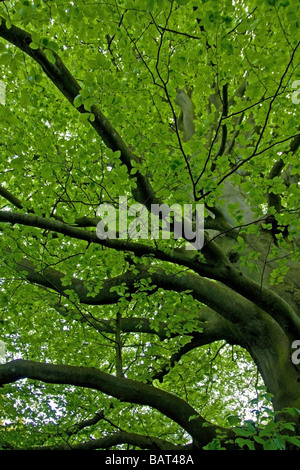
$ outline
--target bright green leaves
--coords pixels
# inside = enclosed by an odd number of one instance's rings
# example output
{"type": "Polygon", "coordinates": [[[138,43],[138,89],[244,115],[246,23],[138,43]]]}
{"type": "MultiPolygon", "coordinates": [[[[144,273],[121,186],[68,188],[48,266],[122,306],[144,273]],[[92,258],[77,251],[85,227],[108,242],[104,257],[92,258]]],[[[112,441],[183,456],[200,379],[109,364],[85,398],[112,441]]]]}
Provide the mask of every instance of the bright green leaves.
{"type": "Polygon", "coordinates": [[[83,100],[81,95],[79,95],[81,94],[77,95],[74,99],[73,103],[76,108],[78,108],[83,104],[83,100]]]}
{"type": "Polygon", "coordinates": [[[78,95],[73,99],[73,104],[75,108],[79,108],[83,106],[85,110],[89,113],[87,117],[94,121],[94,117],[91,112],[91,107],[96,101],[98,97],[97,89],[97,85],[94,74],[92,72],[88,72],[85,76],[85,79],[82,87],[78,95]]]}
{"type": "Polygon", "coordinates": [[[187,5],[188,4],[190,0],[176,0],[176,4],[177,3],[180,5],[187,5]]]}
{"type": "MultiPolygon", "coordinates": [[[[295,431],[295,423],[292,422],[276,421],[274,412],[270,412],[270,421],[265,425],[257,428],[252,421],[246,421],[243,427],[235,427],[233,430],[238,437],[234,440],[242,449],[246,448],[250,450],[260,449],[261,450],[285,450],[289,449],[291,444],[296,448],[300,448],[300,439],[297,437],[292,435],[295,431]]],[[[294,414],[295,408],[290,411],[294,414]]]]}
{"type": "Polygon", "coordinates": [[[40,46],[39,45],[38,43],[32,42],[31,42],[29,46],[30,48],[34,50],[38,50],[40,46]]]}
{"type": "Polygon", "coordinates": [[[232,55],[234,51],[234,44],[230,41],[224,38],[221,42],[221,48],[225,50],[227,55],[232,55]]]}
{"type": "Polygon", "coordinates": [[[6,66],[10,64],[12,60],[13,55],[10,51],[2,53],[1,51],[0,60],[0,65],[2,65],[6,66]]]}
{"type": "Polygon", "coordinates": [[[58,47],[56,42],[50,40],[46,37],[42,38],[36,33],[32,33],[32,42],[30,42],[29,46],[32,50],[36,50],[43,49],[47,59],[50,63],[54,64],[56,60],[54,55],[52,51],[58,51],[58,47]]]}
{"type": "MultiPolygon", "coordinates": [[[[75,97],[73,103],[75,108],[80,108],[82,105],[87,112],[81,114],[80,117],[81,122],[84,123],[92,122],[96,119],[93,113],[89,112],[93,103],[93,98],[88,96],[88,98],[84,99],[81,93],[75,97]]],[[[85,95],[85,93],[82,94],[85,95]]]]}
{"type": "MultiPolygon", "coordinates": [[[[298,3],[289,1],[249,3],[207,0],[195,9],[191,1],[140,0],[115,3],[19,1],[15,12],[11,6],[11,22],[28,30],[32,40],[30,57],[0,40],[0,68],[7,87],[7,107],[1,107],[0,171],[5,185],[22,201],[22,210],[3,199],[4,209],[28,211],[40,217],[61,220],[81,230],[95,234],[95,214],[101,201],[117,205],[119,196],[126,195],[132,203],[132,190],[140,174],[148,176],[156,196],[168,203],[184,204],[193,201],[193,178],[198,179],[197,196],[208,192],[205,202],[211,210],[215,202],[236,228],[229,241],[228,259],[261,283],[267,279],[268,285],[284,284],[292,256],[297,257],[289,248],[300,228],[295,214],[299,204],[297,177],[299,170],[298,155],[288,152],[289,137],[298,126],[297,109],[289,95],[298,55],[270,110],[270,104],[289,60],[299,26],[296,19],[298,3]],[[175,119],[181,111],[175,105],[176,87],[193,89],[196,134],[191,141],[182,144],[176,133],[175,119]],[[63,75],[58,91],[32,58],[44,55],[51,64],[56,63],[56,52],[80,86],[81,91],[63,75]],[[93,105],[97,106],[117,132],[101,140],[91,124],[94,119],[93,105]],[[268,178],[270,171],[279,157],[291,173],[268,178]],[[283,211],[279,215],[274,206],[268,207],[267,193],[281,197],[283,211]],[[228,84],[229,96],[228,117],[223,116],[223,84],[228,84]],[[272,235],[273,224],[260,220],[267,214],[275,216],[279,229],[272,235]],[[126,167],[122,162],[127,148],[138,157],[126,167]],[[60,94],[67,84],[71,86],[72,104],[60,94]],[[225,124],[227,131],[225,151],[218,154],[225,124]],[[115,142],[113,148],[106,148],[108,137],[115,142]],[[232,183],[224,197],[228,179],[232,183]],[[239,173],[234,173],[235,164],[239,165],[239,173]],[[257,142],[259,154],[253,155],[257,142]],[[119,134],[125,142],[118,144],[119,134]]],[[[114,374],[117,344],[126,376],[146,383],[153,377],[162,379],[156,385],[187,401],[214,422],[236,428],[235,444],[241,448],[266,447],[283,449],[288,441],[271,424],[262,431],[247,420],[242,427],[234,418],[224,419],[228,413],[248,414],[241,398],[250,394],[249,384],[256,384],[256,367],[243,349],[226,345],[222,313],[211,312],[192,297],[188,281],[185,292],[166,291],[153,284],[153,272],[162,267],[172,276],[189,274],[191,265],[179,266],[146,256],[135,257],[56,232],[14,225],[4,230],[2,225],[2,304],[5,320],[3,327],[9,353],[40,360],[94,367],[114,374]],[[14,271],[24,257],[32,260],[41,276],[46,276],[45,268],[60,270],[59,282],[39,288],[14,271]],[[133,277],[134,293],[125,282],[111,282],[110,297],[119,300],[115,305],[93,305],[105,282],[127,272],[133,277]],[[87,306],[80,302],[78,293],[82,284],[84,289],[87,306]],[[152,269],[141,278],[141,265],[145,270],[152,263],[152,269]],[[213,344],[205,344],[207,328],[213,334],[206,339],[213,344]]],[[[137,407],[108,399],[106,403],[90,391],[65,389],[56,394],[57,405],[64,418],[71,413],[64,425],[84,419],[102,406],[110,415],[95,431],[95,438],[121,428],[166,435],[181,445],[187,442],[185,430],[143,408],[137,420],[137,407]]],[[[41,426],[43,436],[49,436],[50,422],[58,422],[58,413],[44,404],[43,396],[35,392],[36,407],[30,417],[41,426]]],[[[23,387],[20,402],[25,404],[24,422],[28,422],[33,392],[23,387]]],[[[157,252],[173,253],[173,242],[156,243],[157,252]]],[[[217,450],[224,446],[219,436],[208,448],[217,450]]],[[[227,227],[215,243],[227,242],[227,227]]],[[[46,442],[61,442],[57,434],[46,442]]],[[[26,441],[21,423],[22,444],[26,441]]],[[[216,304],[207,294],[207,303],[216,304]]],[[[290,423],[285,430],[294,431],[290,423]]]]}

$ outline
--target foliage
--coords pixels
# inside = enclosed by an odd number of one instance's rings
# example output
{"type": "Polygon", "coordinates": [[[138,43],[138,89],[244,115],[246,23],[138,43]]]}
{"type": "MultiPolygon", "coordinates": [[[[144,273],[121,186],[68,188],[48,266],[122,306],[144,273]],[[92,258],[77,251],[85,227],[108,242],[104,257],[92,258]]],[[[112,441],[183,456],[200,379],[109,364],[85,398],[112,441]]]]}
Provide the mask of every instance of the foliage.
{"type": "Polygon", "coordinates": [[[252,420],[246,420],[241,427],[240,420],[237,416],[232,416],[228,417],[229,424],[234,425],[233,431],[237,435],[235,442],[239,445],[241,449],[246,448],[250,450],[254,450],[258,449],[265,450],[286,450],[292,448],[300,448],[300,442],[299,437],[295,436],[296,427],[295,422],[295,418],[300,411],[296,408],[288,408],[280,411],[285,414],[287,420],[276,419],[279,413],[275,412],[270,408],[271,402],[271,395],[264,393],[261,397],[266,401],[269,406],[263,406],[261,411],[257,413],[256,422],[252,420]],[[290,417],[290,422],[287,418],[290,417]]]}
{"type": "Polygon", "coordinates": [[[244,449],[285,449],[299,446],[299,367],[291,361],[291,344],[300,336],[299,217],[299,96],[300,6],[297,0],[220,0],[128,0],[104,1],[8,0],[0,3],[0,79],[5,85],[5,103],[0,104],[0,228],[1,232],[0,345],[0,449],[244,449]],[[119,197],[127,198],[129,207],[138,202],[150,212],[155,204],[204,204],[205,223],[204,246],[198,251],[186,249],[184,236],[158,239],[137,237],[99,239],[97,232],[100,205],[109,204],[120,217],[119,197]],[[192,139],[186,139],[183,126],[192,125],[192,139]],[[183,90],[186,101],[175,103],[178,90],[183,90]]]}

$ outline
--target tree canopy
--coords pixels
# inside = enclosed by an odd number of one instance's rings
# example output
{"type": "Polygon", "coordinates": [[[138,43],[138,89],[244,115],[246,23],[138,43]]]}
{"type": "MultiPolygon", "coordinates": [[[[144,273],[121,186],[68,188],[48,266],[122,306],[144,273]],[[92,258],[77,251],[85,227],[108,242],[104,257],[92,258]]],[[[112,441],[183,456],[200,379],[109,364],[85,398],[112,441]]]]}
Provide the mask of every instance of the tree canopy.
{"type": "Polygon", "coordinates": [[[0,2],[0,119],[0,178],[1,282],[0,449],[118,449],[123,450],[284,449],[299,448],[300,372],[298,353],[300,347],[299,202],[300,5],[297,0],[125,0],[101,1],[9,0],[0,2]],[[191,206],[190,223],[194,230],[200,206],[204,217],[203,243],[195,249],[185,231],[176,237],[176,217],[171,210],[168,219],[161,216],[159,236],[142,236],[152,228],[151,217],[156,209],[191,206]],[[100,209],[110,207],[117,216],[132,206],[135,217],[126,212],[133,228],[124,235],[118,218],[115,236],[100,237],[98,229],[106,220],[100,209]],[[168,237],[161,236],[167,226],[168,237]]]}

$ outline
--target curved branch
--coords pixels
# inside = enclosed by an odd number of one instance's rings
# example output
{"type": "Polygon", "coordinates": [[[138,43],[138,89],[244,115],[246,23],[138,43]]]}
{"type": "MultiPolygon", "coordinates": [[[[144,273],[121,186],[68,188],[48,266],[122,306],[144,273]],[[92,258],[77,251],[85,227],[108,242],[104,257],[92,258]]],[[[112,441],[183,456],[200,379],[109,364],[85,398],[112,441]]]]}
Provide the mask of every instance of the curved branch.
{"type": "MultiPolygon", "coordinates": [[[[196,410],[183,400],[169,393],[154,387],[137,381],[113,376],[92,368],[53,364],[47,363],[47,364],[19,359],[12,361],[0,366],[0,385],[16,382],[21,379],[27,378],[53,384],[62,384],[90,388],[115,397],[123,401],[151,407],[157,410],[174,421],[186,431],[197,442],[202,446],[214,439],[219,428],[208,423],[198,414],[196,410]]],[[[226,435],[230,433],[227,429],[223,429],[226,435]]]]}
{"type": "Polygon", "coordinates": [[[83,420],[73,425],[68,429],[64,432],[69,436],[71,436],[78,433],[81,430],[87,427],[88,427],[92,426],[96,424],[101,420],[102,420],[104,416],[104,412],[103,411],[99,412],[98,412],[91,418],[83,420]]]}
{"type": "MultiPolygon", "coordinates": [[[[190,331],[186,334],[197,336],[199,342],[202,335],[202,344],[207,344],[217,340],[224,339],[230,342],[234,342],[239,341],[235,335],[233,338],[233,329],[228,327],[228,321],[209,308],[203,306],[199,311],[199,320],[195,326],[194,331],[190,331]]],[[[160,321],[158,329],[153,327],[150,319],[141,317],[120,318],[120,328],[123,333],[140,333],[152,335],[156,335],[161,341],[175,337],[183,334],[186,325],[189,321],[184,319],[184,312],[177,311],[176,314],[181,315],[182,319],[178,326],[178,332],[170,331],[168,322],[160,321]]],[[[87,314],[78,319],[78,312],[74,310],[74,318],[83,323],[87,322],[91,325],[98,331],[102,333],[108,333],[115,334],[116,324],[115,320],[99,319],[87,314]]],[[[66,317],[73,313],[66,306],[59,305],[54,305],[54,309],[61,315],[66,317]]]]}
{"type": "MultiPolygon", "coordinates": [[[[66,235],[72,238],[85,241],[89,243],[93,243],[119,251],[133,252],[136,256],[153,255],[159,260],[166,261],[188,267],[193,270],[197,269],[197,272],[202,275],[213,278],[216,273],[216,269],[212,266],[207,265],[203,263],[196,262],[188,257],[190,252],[174,252],[174,254],[168,254],[148,244],[139,242],[120,239],[99,239],[96,233],[91,231],[81,229],[60,221],[60,220],[49,219],[29,214],[15,213],[11,211],[0,211],[0,222],[5,222],[13,224],[19,224],[38,228],[66,235]]],[[[215,243],[209,242],[209,251],[217,250],[215,258],[222,253],[215,243]]]]}
{"type": "MultiPolygon", "coordinates": [[[[161,382],[164,376],[169,373],[170,369],[188,352],[204,345],[212,343],[216,341],[223,340],[231,344],[237,344],[247,349],[247,345],[244,335],[239,334],[239,330],[230,322],[222,317],[212,310],[206,307],[202,307],[199,311],[199,320],[192,331],[185,332],[185,327],[188,321],[184,319],[184,313],[176,312],[183,318],[178,327],[178,331],[174,331],[170,332],[169,327],[167,322],[160,322],[158,329],[152,327],[151,322],[148,318],[137,317],[123,318],[120,319],[120,328],[123,334],[138,333],[157,335],[160,341],[168,340],[175,337],[185,335],[191,337],[191,341],[186,344],[173,354],[165,365],[158,371],[154,368],[148,383],[152,383],[156,379],[161,382]]],[[[98,319],[88,315],[84,315],[78,321],[83,322],[87,322],[101,333],[109,333],[114,334],[116,329],[116,320],[98,319]]],[[[54,305],[54,308],[63,316],[68,316],[71,312],[67,307],[60,305],[54,305]]]]}
{"type": "Polygon", "coordinates": [[[169,360],[160,370],[155,372],[151,374],[151,381],[155,380],[163,381],[164,376],[168,374],[170,370],[184,355],[193,350],[200,347],[213,342],[223,339],[230,342],[230,344],[243,344],[242,340],[238,341],[237,335],[233,335],[234,327],[233,327],[231,332],[229,327],[218,331],[218,328],[214,331],[209,332],[204,330],[202,334],[197,332],[191,334],[192,338],[191,341],[183,346],[171,356],[169,360]]]}
{"type": "MultiPolygon", "coordinates": [[[[8,30],[5,19],[0,17],[0,36],[12,44],[20,49],[40,65],[47,76],[57,88],[68,100],[73,105],[75,99],[80,93],[81,87],[61,59],[58,54],[51,50],[51,53],[54,59],[54,63],[50,62],[45,53],[46,48],[40,47],[36,50],[29,48],[32,41],[31,34],[13,25],[8,30]]],[[[133,162],[140,161],[139,157],[133,153],[125,143],[122,138],[106,117],[97,106],[93,105],[91,111],[95,117],[94,121],[90,123],[107,146],[114,151],[120,151],[120,161],[126,166],[130,179],[136,179],[137,189],[132,191],[135,199],[139,202],[149,207],[150,204],[159,203],[147,177],[138,170],[133,177],[130,173],[133,167],[133,162]]],[[[81,113],[88,113],[82,104],[77,110],[81,113]]]]}
{"type": "Polygon", "coordinates": [[[97,289],[97,294],[92,297],[90,291],[83,281],[74,277],[70,281],[67,287],[63,283],[64,274],[52,268],[48,268],[37,271],[34,265],[31,261],[24,259],[16,266],[19,272],[27,271],[26,279],[30,282],[49,288],[67,297],[66,291],[70,290],[74,291],[77,296],[80,303],[90,305],[104,305],[116,303],[122,298],[122,292],[119,292],[118,287],[122,286],[126,293],[132,294],[137,292],[139,288],[139,282],[143,279],[148,279],[150,292],[161,288],[167,290],[172,290],[179,293],[189,291],[194,298],[217,312],[222,316],[227,319],[238,324],[244,322],[247,326],[252,322],[250,321],[261,317],[261,310],[252,303],[227,287],[203,277],[190,273],[180,274],[167,274],[162,268],[150,269],[146,266],[136,266],[135,272],[131,271],[127,271],[120,275],[103,281],[100,289],[97,289]]]}
{"type": "MultiPolygon", "coordinates": [[[[264,313],[256,305],[219,283],[188,273],[184,274],[166,274],[164,270],[159,268],[149,270],[145,267],[136,269],[135,273],[128,271],[121,275],[104,281],[93,297],[82,279],[72,278],[69,286],[64,286],[62,282],[64,275],[60,272],[50,268],[40,272],[35,271],[33,264],[29,261],[23,260],[17,268],[21,271],[26,269],[29,273],[26,278],[30,282],[42,285],[55,291],[68,298],[68,290],[72,290],[77,296],[79,303],[94,305],[101,305],[117,303],[121,300],[124,293],[129,294],[128,301],[131,295],[138,292],[141,279],[148,279],[150,293],[159,288],[180,293],[188,291],[193,298],[206,305],[223,317],[227,323],[222,326],[224,335],[230,336],[231,341],[243,345],[246,341],[250,345],[261,333],[260,326],[264,313]],[[119,291],[118,286],[123,290],[119,291]]],[[[94,317],[92,323],[86,318],[84,319],[93,325],[97,325],[97,321],[94,317]]],[[[101,319],[98,326],[102,326],[101,319]]]]}
{"type": "Polygon", "coordinates": [[[0,196],[1,196],[11,203],[11,204],[20,209],[24,208],[23,207],[23,205],[19,199],[15,196],[7,189],[2,185],[0,185],[0,196]]]}
{"type": "MultiPolygon", "coordinates": [[[[157,259],[189,267],[198,275],[175,276],[171,275],[166,276],[162,270],[160,276],[157,270],[155,281],[151,272],[152,285],[180,292],[191,290],[196,299],[210,307],[231,321],[241,321],[243,317],[247,325],[250,317],[246,313],[246,308],[255,315],[259,312],[252,303],[264,310],[274,318],[292,340],[298,337],[300,330],[300,320],[292,308],[276,293],[260,286],[257,282],[253,281],[232,265],[217,244],[209,241],[209,246],[204,246],[202,250],[205,256],[206,250],[213,263],[218,262],[216,266],[202,263],[187,259],[185,255],[170,255],[160,251],[148,245],[116,239],[100,240],[95,233],[77,228],[56,220],[47,219],[27,214],[14,213],[10,211],[0,211],[0,222],[9,222],[46,229],[67,235],[71,237],[106,246],[117,250],[132,251],[138,256],[147,255],[154,255],[157,259]],[[233,308],[232,298],[234,294],[238,300],[239,312],[233,308]],[[223,297],[230,303],[226,304],[227,312],[222,301],[223,297]],[[217,284],[205,278],[216,280],[223,284],[217,284]],[[238,296],[245,296],[244,300],[238,296]]],[[[125,279],[121,276],[103,282],[107,291],[100,290],[99,294],[92,299],[89,295],[88,289],[82,286],[82,281],[73,279],[71,287],[79,296],[81,302],[92,305],[114,303],[118,301],[119,295],[109,290],[125,281],[129,289],[135,290],[134,283],[145,276],[145,271],[137,276],[130,272],[126,272],[125,279]]],[[[29,273],[28,280],[54,289],[59,292],[64,292],[65,288],[61,282],[63,275],[50,268],[38,273],[31,262],[24,260],[18,267],[19,271],[26,269],[29,273]]]]}

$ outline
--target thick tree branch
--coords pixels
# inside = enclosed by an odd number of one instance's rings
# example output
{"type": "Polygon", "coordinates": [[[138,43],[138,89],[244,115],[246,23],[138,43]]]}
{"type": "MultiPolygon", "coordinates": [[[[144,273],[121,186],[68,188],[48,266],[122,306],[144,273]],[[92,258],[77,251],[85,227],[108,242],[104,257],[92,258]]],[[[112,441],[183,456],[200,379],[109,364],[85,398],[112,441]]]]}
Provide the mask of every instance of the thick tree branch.
{"type": "MultiPolygon", "coordinates": [[[[136,256],[150,255],[154,255],[157,259],[174,263],[194,269],[197,269],[198,272],[207,277],[213,277],[216,270],[214,267],[203,263],[198,263],[186,256],[185,252],[177,252],[173,254],[165,253],[154,246],[145,243],[141,243],[133,241],[118,239],[112,239],[108,238],[103,240],[99,239],[95,231],[90,231],[81,229],[57,220],[49,219],[28,214],[15,213],[11,211],[0,211],[0,222],[7,222],[13,224],[19,224],[38,228],[62,234],[72,238],[85,241],[89,243],[93,243],[119,251],[133,252],[136,256]]],[[[216,256],[219,255],[219,260],[222,253],[215,243],[209,243],[209,251],[217,250],[216,256]]]]}
{"type": "MultiPolygon", "coordinates": [[[[73,227],[59,221],[5,211],[0,211],[0,222],[20,223],[26,225],[50,230],[93,243],[97,243],[117,250],[132,251],[138,256],[155,254],[156,259],[170,262],[188,267],[201,276],[220,281],[224,286],[212,282],[207,279],[198,276],[190,277],[177,277],[175,283],[175,276],[165,276],[163,273],[155,283],[152,273],[152,284],[180,291],[191,290],[191,282],[195,289],[196,298],[227,318],[228,314],[216,299],[222,296],[226,285],[245,298],[250,312],[253,310],[253,302],[272,316],[280,325],[293,341],[300,333],[300,320],[290,306],[280,297],[276,293],[264,288],[260,285],[243,274],[231,264],[216,243],[210,243],[210,249],[203,248],[204,255],[208,251],[208,256],[217,261],[221,260],[221,264],[214,266],[189,260],[183,255],[170,255],[157,250],[151,246],[122,240],[100,240],[95,233],[73,227]],[[201,294],[201,287],[205,288],[201,294]]],[[[30,274],[27,278],[30,282],[37,283],[61,292],[66,289],[61,282],[63,275],[50,268],[38,273],[31,262],[25,260],[19,265],[18,270],[27,269],[30,274]]],[[[103,296],[98,294],[92,300],[87,289],[82,287],[82,282],[74,279],[72,283],[72,288],[80,297],[80,302],[90,304],[104,304],[117,302],[119,297],[115,292],[106,291],[103,296]]],[[[126,279],[129,290],[144,274],[136,276],[129,272],[126,279]]],[[[122,276],[106,281],[107,289],[119,285],[122,276]]],[[[233,321],[241,320],[245,311],[245,305],[241,303],[241,310],[235,317],[233,321]]],[[[234,291],[228,290],[230,296],[234,295],[234,291]]],[[[228,311],[232,313],[231,306],[228,311]]]]}
{"type": "Polygon", "coordinates": [[[269,314],[281,327],[291,341],[293,341],[299,336],[300,328],[300,320],[291,306],[281,297],[274,292],[267,289],[261,286],[256,282],[246,276],[243,275],[241,271],[237,269],[232,265],[227,265],[221,274],[219,280],[232,289],[253,302],[259,307],[269,314]]]}
{"type": "Polygon", "coordinates": [[[126,293],[132,294],[138,291],[138,285],[141,280],[150,278],[149,289],[150,293],[159,288],[181,292],[189,291],[194,298],[212,309],[228,320],[238,325],[247,325],[249,336],[256,335],[251,322],[261,318],[262,311],[251,302],[225,286],[194,274],[188,273],[179,275],[171,274],[166,274],[162,268],[150,269],[145,266],[135,270],[139,272],[128,271],[123,274],[110,279],[104,280],[100,288],[95,296],[91,296],[89,290],[83,281],[73,277],[68,286],[63,285],[62,281],[64,274],[52,268],[48,268],[44,270],[37,271],[32,262],[24,259],[18,266],[19,271],[27,271],[26,278],[29,282],[44,286],[68,297],[64,292],[70,289],[75,292],[80,303],[91,305],[101,305],[117,303],[122,298],[122,294],[119,293],[117,287],[121,286],[126,289],[126,293]]]}
{"type": "MultiPolygon", "coordinates": [[[[238,338],[233,336],[233,328],[229,326],[227,321],[210,308],[202,306],[199,310],[199,319],[195,327],[194,331],[189,331],[189,335],[203,336],[203,344],[207,344],[221,339],[225,339],[230,342],[234,341],[237,342],[238,338]]],[[[162,341],[180,335],[182,335],[188,322],[184,317],[184,311],[175,311],[182,319],[178,327],[178,332],[174,331],[170,332],[168,322],[161,321],[158,329],[153,327],[150,319],[142,317],[137,317],[121,318],[120,323],[120,328],[123,333],[142,333],[156,336],[162,341]]],[[[108,333],[115,334],[116,324],[115,320],[99,319],[87,314],[78,320],[78,312],[75,310],[73,311],[62,305],[57,304],[53,306],[57,312],[64,317],[70,316],[74,313],[74,317],[78,321],[91,324],[96,330],[102,333],[108,333]]]]}
{"type": "MultiPolygon", "coordinates": [[[[94,389],[123,401],[151,407],[159,411],[174,421],[189,433],[196,442],[202,446],[210,442],[216,435],[218,428],[206,422],[203,418],[198,415],[197,411],[183,400],[171,394],[157,388],[136,381],[123,378],[118,378],[100,371],[94,368],[86,368],[82,367],[40,363],[31,361],[21,360],[15,360],[0,366],[0,385],[16,382],[21,379],[27,378],[54,384],[65,384],[94,389]]],[[[229,431],[222,429],[226,433],[229,431]]]]}
{"type": "Polygon", "coordinates": [[[8,190],[4,187],[5,186],[0,185],[0,196],[1,196],[11,203],[13,205],[19,209],[22,209],[23,207],[21,201],[8,190]]]}
{"type": "Polygon", "coordinates": [[[225,340],[231,344],[238,344],[242,346],[246,345],[245,338],[238,338],[238,329],[232,325],[232,329],[230,329],[229,325],[224,325],[223,324],[224,328],[214,328],[210,327],[206,328],[204,327],[201,333],[196,332],[190,334],[192,338],[191,341],[186,344],[173,354],[171,356],[168,362],[162,367],[158,371],[154,371],[151,375],[151,380],[148,382],[151,382],[156,379],[162,382],[165,375],[167,375],[172,367],[186,354],[191,351],[202,346],[221,340],[225,340]],[[235,331],[236,334],[232,333],[235,331]]]}
{"type": "MultiPolygon", "coordinates": [[[[41,47],[36,50],[29,48],[32,41],[31,34],[13,25],[8,30],[5,19],[0,17],[0,36],[20,49],[40,65],[47,76],[73,106],[74,100],[80,93],[81,88],[79,84],[65,65],[57,53],[51,51],[55,61],[54,63],[50,62],[44,51],[41,47]]],[[[129,175],[133,167],[133,162],[138,162],[139,158],[130,150],[121,137],[98,107],[93,104],[91,111],[95,117],[94,121],[91,124],[107,146],[114,151],[121,151],[120,160],[128,169],[129,178],[136,179],[137,189],[133,189],[133,195],[138,202],[144,204],[148,207],[152,204],[159,203],[147,178],[138,170],[134,176],[129,175]]],[[[76,109],[81,113],[87,113],[83,105],[76,109]]]]}
{"type": "MultiPolygon", "coordinates": [[[[212,310],[206,307],[202,307],[199,311],[199,321],[195,324],[193,332],[189,330],[186,334],[192,340],[182,347],[170,357],[169,361],[158,371],[154,370],[151,374],[150,384],[155,379],[161,380],[177,362],[181,359],[183,355],[194,349],[219,340],[224,340],[231,344],[238,344],[243,347],[247,348],[247,343],[244,336],[240,334],[240,330],[212,310]]],[[[175,337],[184,335],[186,325],[187,321],[184,317],[184,312],[177,311],[176,314],[181,316],[182,320],[178,326],[178,332],[174,331],[170,332],[169,326],[167,322],[160,322],[158,329],[153,327],[151,321],[147,318],[137,317],[121,318],[119,325],[123,334],[140,333],[158,336],[161,341],[168,340],[175,337]]],[[[78,320],[78,314],[76,320],[83,322],[87,322],[92,325],[95,329],[101,333],[106,333],[114,334],[116,330],[116,320],[98,319],[88,315],[83,316],[78,320]]],[[[63,316],[69,316],[72,311],[65,306],[55,305],[54,308],[63,316]]],[[[78,313],[74,310],[74,314],[78,313]]]]}

